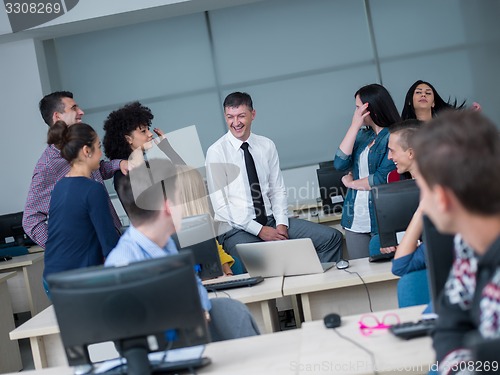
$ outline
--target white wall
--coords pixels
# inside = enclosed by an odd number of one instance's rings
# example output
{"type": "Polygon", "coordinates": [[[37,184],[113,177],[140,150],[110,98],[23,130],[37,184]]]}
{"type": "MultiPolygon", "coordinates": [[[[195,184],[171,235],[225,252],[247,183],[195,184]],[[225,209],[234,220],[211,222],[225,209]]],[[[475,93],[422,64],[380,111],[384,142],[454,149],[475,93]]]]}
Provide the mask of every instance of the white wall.
{"type": "Polygon", "coordinates": [[[22,211],[30,182],[33,168],[44,147],[47,127],[42,121],[38,109],[38,102],[43,95],[41,80],[37,62],[36,43],[32,40],[23,40],[10,43],[0,44],[0,108],[1,120],[0,153],[1,157],[0,170],[1,182],[0,193],[0,214],[22,211]]]}

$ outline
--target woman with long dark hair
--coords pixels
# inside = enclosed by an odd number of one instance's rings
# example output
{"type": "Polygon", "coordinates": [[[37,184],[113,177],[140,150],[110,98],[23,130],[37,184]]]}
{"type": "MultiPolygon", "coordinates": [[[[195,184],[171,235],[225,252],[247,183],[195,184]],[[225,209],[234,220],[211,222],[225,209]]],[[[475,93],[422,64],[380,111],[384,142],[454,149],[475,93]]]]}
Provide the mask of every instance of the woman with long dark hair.
{"type": "MultiPolygon", "coordinates": [[[[441,111],[447,109],[461,109],[465,108],[465,100],[460,104],[458,104],[456,99],[452,102],[450,98],[447,102],[441,97],[432,84],[422,80],[418,80],[412,84],[406,95],[401,116],[403,120],[412,119],[417,119],[421,121],[429,121],[441,111]]],[[[478,103],[474,102],[471,107],[476,110],[480,110],[481,107],[478,103]]]]}
{"type": "Polygon", "coordinates": [[[370,196],[370,190],[376,185],[387,183],[387,174],[396,168],[394,163],[388,159],[388,145],[389,133],[388,128],[401,120],[393,100],[386,88],[378,84],[370,84],[359,89],[354,95],[356,106],[351,124],[335,155],[334,166],[337,170],[347,171],[352,170],[341,179],[348,189],[344,202],[341,224],[345,229],[347,249],[351,259],[365,257],[369,255],[368,247],[371,236],[378,233],[377,224],[370,196]]]}

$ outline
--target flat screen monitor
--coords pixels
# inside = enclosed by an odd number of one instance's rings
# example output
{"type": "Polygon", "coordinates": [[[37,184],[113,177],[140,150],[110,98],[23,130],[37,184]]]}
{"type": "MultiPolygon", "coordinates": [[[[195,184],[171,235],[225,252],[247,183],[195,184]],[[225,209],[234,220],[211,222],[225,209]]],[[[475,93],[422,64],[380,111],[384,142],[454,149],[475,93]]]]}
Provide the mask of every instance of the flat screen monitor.
{"type": "Polygon", "coordinates": [[[425,257],[426,257],[427,272],[429,291],[433,307],[433,312],[439,315],[438,298],[444,287],[449,275],[454,259],[454,236],[449,234],[444,234],[440,233],[428,217],[424,215],[423,222],[423,241],[426,247],[425,257]]]}
{"type": "Polygon", "coordinates": [[[203,280],[215,278],[223,275],[222,267],[218,251],[218,247],[215,237],[214,225],[212,217],[208,214],[190,216],[182,219],[181,228],[173,238],[180,252],[187,250],[191,250],[194,256],[194,260],[199,277],[203,280]]]}
{"type": "Polygon", "coordinates": [[[338,171],[333,166],[316,169],[317,175],[321,200],[322,200],[323,209],[326,214],[335,213],[342,213],[344,198],[348,190],[342,182],[342,177],[348,172],[344,171],[338,171]]]}
{"type": "Polygon", "coordinates": [[[405,180],[388,184],[378,185],[370,191],[378,226],[381,247],[397,246],[408,226],[419,204],[419,190],[415,180],[405,180]]]}
{"type": "Polygon", "coordinates": [[[128,373],[137,373],[139,369],[148,374],[151,370],[147,353],[169,349],[205,344],[210,341],[207,324],[201,304],[193,266],[193,257],[189,251],[180,254],[133,263],[118,267],[107,267],[99,266],[52,274],[47,277],[53,303],[64,347],[70,366],[91,364],[88,346],[95,343],[114,342],[118,352],[127,359],[128,373]]]}
{"type": "Polygon", "coordinates": [[[23,212],[18,212],[16,213],[11,213],[3,215],[0,215],[0,244],[12,243],[16,245],[23,246],[27,237],[24,231],[22,226],[22,222],[23,212]]]}

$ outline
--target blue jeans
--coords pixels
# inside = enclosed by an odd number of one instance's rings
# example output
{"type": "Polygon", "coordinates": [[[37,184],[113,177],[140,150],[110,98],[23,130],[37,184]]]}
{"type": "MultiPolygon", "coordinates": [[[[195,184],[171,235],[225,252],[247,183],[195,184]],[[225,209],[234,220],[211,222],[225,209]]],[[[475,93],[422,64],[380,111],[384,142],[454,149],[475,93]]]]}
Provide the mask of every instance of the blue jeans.
{"type": "Polygon", "coordinates": [[[48,283],[47,282],[45,279],[46,278],[42,278],[43,285],[45,292],[47,295],[49,299],[50,300],[51,300],[51,296],[48,283]]]}

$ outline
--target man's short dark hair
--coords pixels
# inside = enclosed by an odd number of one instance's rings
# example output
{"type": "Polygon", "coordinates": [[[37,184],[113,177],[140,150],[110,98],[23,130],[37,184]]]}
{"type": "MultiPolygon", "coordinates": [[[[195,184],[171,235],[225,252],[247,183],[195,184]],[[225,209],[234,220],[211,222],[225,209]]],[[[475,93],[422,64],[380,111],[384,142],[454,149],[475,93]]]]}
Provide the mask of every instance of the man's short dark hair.
{"type": "Polygon", "coordinates": [[[408,150],[408,148],[412,148],[411,141],[414,135],[421,127],[423,122],[419,120],[415,119],[409,119],[396,124],[390,127],[389,130],[390,134],[397,134],[399,137],[399,144],[404,151],[408,150]]]}
{"type": "Polygon", "coordinates": [[[142,168],[146,173],[135,175],[132,169],[129,174],[118,180],[117,192],[130,220],[133,225],[140,225],[145,223],[154,221],[158,214],[164,202],[169,199],[175,203],[175,195],[177,180],[177,169],[168,159],[152,159],[141,165],[133,168],[142,168]],[[149,177],[153,175],[152,171],[159,172],[166,177],[160,181],[148,183],[149,177]],[[133,184],[148,186],[146,189],[134,187],[133,184]],[[143,192],[138,195],[138,190],[143,192]],[[142,203],[147,200],[146,204],[142,203]]]}
{"type": "Polygon", "coordinates": [[[247,93],[243,92],[233,92],[226,97],[223,104],[223,109],[228,108],[234,108],[238,107],[242,105],[247,105],[248,109],[253,110],[253,104],[251,96],[247,93]]]}
{"type": "Polygon", "coordinates": [[[465,208],[470,212],[486,215],[495,215],[500,213],[500,190],[498,186],[500,179],[500,136],[497,127],[487,118],[476,111],[464,110],[462,111],[450,111],[444,112],[424,126],[415,136],[412,141],[417,163],[421,176],[430,187],[437,185],[450,189],[465,208]]]}
{"type": "Polygon", "coordinates": [[[64,104],[62,101],[63,98],[73,98],[73,93],[66,91],[57,91],[43,97],[39,103],[39,109],[42,117],[44,121],[49,127],[53,125],[53,113],[55,112],[64,113],[64,104]]]}

